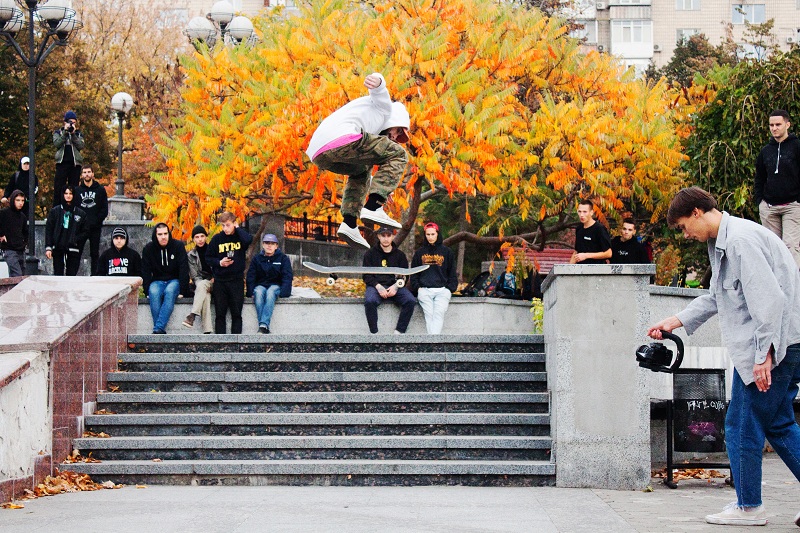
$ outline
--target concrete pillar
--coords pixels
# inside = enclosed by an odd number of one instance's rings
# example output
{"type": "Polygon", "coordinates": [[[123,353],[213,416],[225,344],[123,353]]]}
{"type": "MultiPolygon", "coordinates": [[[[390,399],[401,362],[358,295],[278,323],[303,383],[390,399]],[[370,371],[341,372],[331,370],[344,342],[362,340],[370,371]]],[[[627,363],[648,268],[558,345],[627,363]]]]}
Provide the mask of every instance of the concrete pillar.
{"type": "Polygon", "coordinates": [[[582,265],[556,264],[543,284],[544,298],[544,325],[548,387],[551,394],[551,427],[557,486],[620,489],[641,489],[650,482],[650,466],[649,371],[640,369],[635,361],[635,348],[647,342],[645,334],[650,321],[648,278],[655,273],[655,265],[582,265]]]}

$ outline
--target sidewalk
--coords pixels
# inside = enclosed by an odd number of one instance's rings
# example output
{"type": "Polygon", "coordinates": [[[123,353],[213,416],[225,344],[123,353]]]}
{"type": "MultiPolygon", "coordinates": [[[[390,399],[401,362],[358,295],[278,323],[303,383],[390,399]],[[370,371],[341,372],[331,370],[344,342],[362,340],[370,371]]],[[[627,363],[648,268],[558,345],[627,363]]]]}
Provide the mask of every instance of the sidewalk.
{"type": "MultiPolygon", "coordinates": [[[[712,483],[696,480],[682,481],[674,491],[654,479],[652,492],[546,488],[406,487],[221,487],[151,486],[141,489],[130,486],[122,489],[68,494],[24,502],[26,508],[18,510],[0,510],[0,530],[4,533],[56,532],[60,533],[237,532],[418,532],[621,532],[723,532],[742,529],[704,524],[704,514],[716,512],[736,497],[734,491],[719,479],[712,483]]],[[[770,521],[769,532],[799,532],[791,521],[800,508],[800,485],[773,452],[765,457],[763,495],[770,521]]]]}

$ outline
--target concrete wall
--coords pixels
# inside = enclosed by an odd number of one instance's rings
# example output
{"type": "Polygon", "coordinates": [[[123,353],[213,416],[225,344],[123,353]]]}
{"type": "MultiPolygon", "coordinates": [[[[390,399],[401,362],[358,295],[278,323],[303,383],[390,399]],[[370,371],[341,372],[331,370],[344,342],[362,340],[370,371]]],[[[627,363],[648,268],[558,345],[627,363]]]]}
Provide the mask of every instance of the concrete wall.
{"type": "Polygon", "coordinates": [[[557,465],[556,484],[561,487],[589,487],[619,489],[641,489],[650,482],[650,426],[649,375],[635,364],[634,355],[638,340],[643,338],[650,320],[649,278],[655,271],[654,265],[555,265],[543,284],[544,298],[544,329],[549,388],[551,396],[551,432],[553,439],[553,456],[557,465]]]}
{"type": "Polygon", "coordinates": [[[134,333],[139,278],[70,278],[47,276],[29,276],[0,295],[0,468],[0,501],[7,501],[33,487],[71,452],[73,439],[82,435],[84,415],[93,411],[98,391],[105,389],[107,373],[116,369],[118,352],[125,351],[128,333],[134,333]]]}
{"type": "MultiPolygon", "coordinates": [[[[364,312],[363,298],[305,298],[294,297],[287,299],[278,299],[270,328],[274,334],[321,334],[344,335],[369,333],[364,312]]],[[[445,318],[442,334],[533,334],[533,326],[529,302],[491,298],[456,298],[452,299],[445,318]]],[[[191,299],[182,299],[178,301],[167,328],[167,333],[176,334],[201,333],[200,321],[196,320],[194,329],[184,328],[181,323],[191,310],[191,299]]],[[[398,308],[388,302],[379,308],[379,333],[393,333],[399,315],[398,308]]],[[[247,298],[243,312],[243,334],[257,333],[258,325],[252,299],[247,298]]],[[[141,299],[139,306],[137,331],[144,334],[152,331],[153,323],[147,299],[141,299]]],[[[413,334],[426,334],[424,316],[418,304],[406,333],[413,334]]]]}

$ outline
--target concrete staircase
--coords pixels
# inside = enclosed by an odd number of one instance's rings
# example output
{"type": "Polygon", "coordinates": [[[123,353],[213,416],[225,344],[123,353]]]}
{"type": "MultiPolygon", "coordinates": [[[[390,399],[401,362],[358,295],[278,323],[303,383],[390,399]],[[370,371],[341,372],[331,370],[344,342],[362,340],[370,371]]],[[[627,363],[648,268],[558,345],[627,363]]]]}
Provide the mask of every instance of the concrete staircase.
{"type": "Polygon", "coordinates": [[[73,447],[103,462],[67,464],[60,468],[89,473],[95,480],[134,483],[229,485],[305,484],[371,485],[453,484],[476,485],[553,485],[556,466],[550,461],[550,422],[542,337],[530,335],[471,336],[377,335],[252,336],[137,335],[129,337],[129,353],[120,354],[120,371],[109,374],[109,389],[98,397],[98,408],[114,413],[86,416],[86,431],[109,433],[109,438],[77,438],[73,447]]]}

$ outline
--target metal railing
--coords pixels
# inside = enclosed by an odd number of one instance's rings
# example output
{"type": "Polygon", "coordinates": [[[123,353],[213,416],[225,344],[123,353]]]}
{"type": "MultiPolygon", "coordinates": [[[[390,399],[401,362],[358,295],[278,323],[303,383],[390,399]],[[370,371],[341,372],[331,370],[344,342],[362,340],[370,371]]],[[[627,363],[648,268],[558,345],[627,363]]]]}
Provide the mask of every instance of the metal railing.
{"type": "Polygon", "coordinates": [[[336,233],[338,228],[338,223],[332,222],[330,215],[325,220],[315,219],[310,219],[305,212],[302,217],[286,217],[284,224],[284,234],[286,238],[300,239],[336,243],[344,243],[345,241],[339,239],[336,233]]]}

